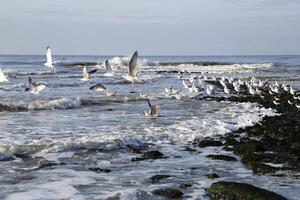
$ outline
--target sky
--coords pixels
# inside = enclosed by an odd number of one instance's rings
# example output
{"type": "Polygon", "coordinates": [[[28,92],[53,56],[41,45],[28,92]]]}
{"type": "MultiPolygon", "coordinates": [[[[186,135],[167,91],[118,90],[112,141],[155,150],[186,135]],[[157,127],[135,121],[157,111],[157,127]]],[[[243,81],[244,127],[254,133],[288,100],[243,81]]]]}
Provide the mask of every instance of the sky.
{"type": "Polygon", "coordinates": [[[0,54],[19,54],[38,55],[43,54],[47,45],[52,46],[53,54],[60,55],[126,55],[137,49],[143,55],[275,55],[300,54],[300,0],[25,0],[1,0],[0,13],[0,54]]]}

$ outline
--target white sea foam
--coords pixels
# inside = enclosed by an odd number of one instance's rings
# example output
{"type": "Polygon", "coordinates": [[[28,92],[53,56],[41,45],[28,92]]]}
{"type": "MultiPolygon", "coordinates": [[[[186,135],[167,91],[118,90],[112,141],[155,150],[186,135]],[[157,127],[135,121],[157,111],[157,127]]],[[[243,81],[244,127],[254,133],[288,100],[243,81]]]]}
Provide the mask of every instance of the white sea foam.
{"type": "MultiPolygon", "coordinates": [[[[262,63],[260,64],[242,64],[222,65],[212,65],[206,66],[190,64],[169,65],[164,66],[160,66],[152,70],[157,71],[155,70],[164,71],[169,71],[178,70],[180,71],[185,70],[191,72],[200,72],[221,73],[232,72],[241,73],[245,73],[252,72],[256,70],[264,70],[272,67],[274,65],[271,63],[262,63]]],[[[148,69],[151,70],[151,69],[152,68],[148,69]]]]}
{"type": "Polygon", "coordinates": [[[80,107],[81,103],[79,98],[75,99],[61,98],[60,99],[50,100],[38,100],[31,102],[26,106],[28,109],[29,110],[46,110],[61,109],[65,109],[76,108],[80,107]]]}

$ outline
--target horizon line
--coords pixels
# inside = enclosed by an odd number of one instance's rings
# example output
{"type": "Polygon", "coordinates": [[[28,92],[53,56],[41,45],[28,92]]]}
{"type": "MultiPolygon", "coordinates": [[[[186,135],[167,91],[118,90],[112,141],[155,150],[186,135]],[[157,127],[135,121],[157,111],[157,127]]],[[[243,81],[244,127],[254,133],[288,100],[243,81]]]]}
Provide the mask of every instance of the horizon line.
{"type": "MultiPolygon", "coordinates": [[[[214,54],[216,55],[210,54],[204,54],[200,55],[194,54],[167,54],[153,55],[147,54],[143,55],[139,54],[139,56],[150,57],[168,56],[172,57],[181,56],[186,56],[197,57],[206,56],[210,57],[215,56],[300,56],[300,54],[214,54]]],[[[54,54],[51,56],[108,56],[128,56],[126,55],[117,54],[113,55],[108,55],[90,54],[54,54]]],[[[45,56],[45,54],[5,54],[1,54],[0,52],[0,56],[45,56]]]]}

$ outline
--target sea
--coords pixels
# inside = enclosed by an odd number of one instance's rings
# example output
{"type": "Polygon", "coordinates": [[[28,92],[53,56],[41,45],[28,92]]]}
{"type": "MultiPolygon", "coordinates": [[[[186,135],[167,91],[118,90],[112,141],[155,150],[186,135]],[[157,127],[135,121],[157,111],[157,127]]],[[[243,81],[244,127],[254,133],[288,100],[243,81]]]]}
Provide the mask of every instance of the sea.
{"type": "MultiPolygon", "coordinates": [[[[46,55],[0,55],[0,67],[8,79],[9,83],[0,83],[0,199],[11,200],[43,199],[47,200],[86,199],[164,199],[153,194],[152,191],[164,187],[178,187],[183,184],[191,184],[190,188],[185,188],[182,199],[209,199],[207,189],[214,181],[234,181],[248,183],[277,193],[289,199],[299,199],[300,183],[298,174],[279,176],[255,174],[241,163],[238,156],[219,147],[195,148],[195,151],[186,151],[187,147],[192,147],[193,141],[208,137],[219,137],[243,127],[251,126],[257,123],[265,116],[276,115],[278,111],[253,103],[241,103],[226,101],[199,100],[198,95],[205,96],[205,82],[195,81],[194,85],[200,88],[199,92],[193,93],[183,87],[182,81],[189,83],[190,78],[216,77],[214,78],[229,77],[248,81],[252,78],[291,85],[295,90],[300,90],[300,56],[294,55],[266,56],[140,56],[140,78],[145,84],[124,84],[120,81],[128,69],[129,56],[53,56],[55,72],[44,66],[46,55]],[[47,84],[46,88],[38,94],[33,94],[26,90],[29,77],[35,82],[41,82],[47,84]],[[133,162],[132,158],[141,157],[142,152],[156,150],[164,155],[163,159],[150,159],[133,162]],[[222,154],[234,156],[239,162],[230,162],[214,160],[205,157],[210,154],[222,154]],[[92,91],[90,87],[98,83],[103,84],[107,89],[116,92],[115,96],[106,96],[105,93],[92,91]],[[158,117],[147,117],[143,112],[149,109],[146,98],[154,105],[159,105],[158,117]],[[87,66],[88,71],[95,69],[99,70],[92,75],[90,82],[81,82],[83,66],[87,66]],[[109,60],[114,70],[114,76],[108,77],[104,75],[106,71],[104,65],[104,60],[109,60]],[[165,88],[172,87],[180,91],[180,98],[173,98],[165,93],[165,88]],[[168,175],[167,178],[155,182],[150,178],[156,175],[168,175]],[[207,178],[208,173],[216,173],[221,178],[215,179],[207,178]],[[142,98],[140,92],[147,97],[142,98]],[[49,163],[44,167],[42,163],[49,163]]],[[[228,96],[237,94],[226,94],[221,91],[216,91],[215,96],[228,96]]]]}

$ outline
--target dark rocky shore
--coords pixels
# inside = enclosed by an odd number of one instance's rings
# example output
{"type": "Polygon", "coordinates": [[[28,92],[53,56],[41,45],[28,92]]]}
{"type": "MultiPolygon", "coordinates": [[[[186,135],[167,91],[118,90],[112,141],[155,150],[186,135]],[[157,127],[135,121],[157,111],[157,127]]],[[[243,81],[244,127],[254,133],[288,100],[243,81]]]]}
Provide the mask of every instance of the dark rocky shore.
{"type": "MultiPolygon", "coordinates": [[[[203,148],[210,146],[221,146],[226,150],[232,152],[240,157],[242,163],[256,174],[265,174],[277,176],[285,176],[288,171],[300,172],[300,111],[294,106],[289,104],[288,100],[293,98],[292,94],[283,91],[276,95],[278,99],[279,105],[275,105],[273,102],[274,95],[269,94],[267,91],[264,91],[264,99],[260,96],[247,94],[246,89],[242,94],[238,94],[228,97],[198,96],[197,99],[205,100],[243,102],[247,102],[256,103],[267,108],[271,108],[276,109],[278,115],[274,116],[266,116],[257,124],[251,127],[242,128],[223,137],[215,138],[206,138],[203,140],[198,140],[194,141],[194,145],[203,148]]],[[[285,198],[272,192],[258,188],[254,186],[245,183],[231,182],[217,182],[212,184],[208,190],[211,199],[233,199],[237,200],[254,199],[285,199],[285,198]]],[[[226,161],[236,161],[235,158],[222,155],[208,155],[212,159],[220,159],[226,161]]],[[[209,81],[209,83],[214,85],[221,89],[223,87],[216,81],[209,81]]]]}

